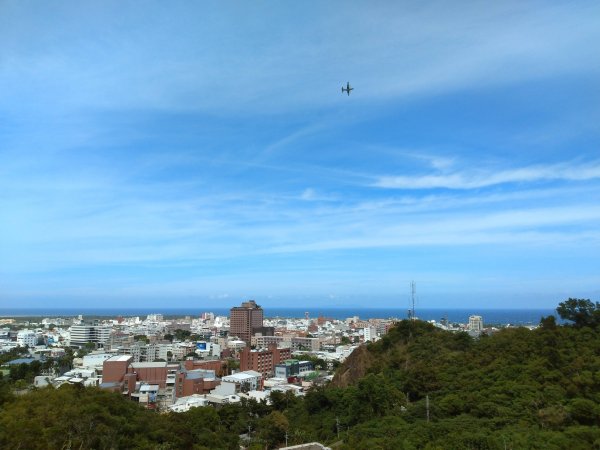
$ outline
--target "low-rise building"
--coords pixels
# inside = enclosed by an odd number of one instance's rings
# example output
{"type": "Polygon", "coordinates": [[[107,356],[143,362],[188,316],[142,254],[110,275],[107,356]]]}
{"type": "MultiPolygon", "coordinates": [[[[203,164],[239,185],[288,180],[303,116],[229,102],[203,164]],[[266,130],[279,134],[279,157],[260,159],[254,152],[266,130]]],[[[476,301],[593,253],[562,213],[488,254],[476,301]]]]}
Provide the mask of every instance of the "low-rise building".
{"type": "Polygon", "coordinates": [[[179,398],[186,397],[196,394],[205,394],[216,388],[220,384],[220,380],[216,376],[215,371],[211,370],[205,370],[201,369],[189,370],[184,369],[176,372],[175,392],[175,396],[179,398]]]}
{"type": "Polygon", "coordinates": [[[178,398],[173,405],[169,406],[169,410],[173,412],[186,412],[195,407],[203,407],[209,405],[209,402],[205,395],[194,394],[189,396],[178,398]]]}
{"type": "Polygon", "coordinates": [[[236,385],[236,392],[247,392],[253,390],[257,390],[262,389],[262,380],[263,378],[261,373],[254,371],[250,370],[236,373],[222,378],[222,384],[231,383],[236,385]]]}
{"type": "Polygon", "coordinates": [[[275,377],[282,379],[288,379],[292,377],[301,377],[313,372],[314,368],[312,362],[308,361],[301,361],[294,359],[289,359],[280,364],[275,366],[275,377]]]}
{"type": "Polygon", "coordinates": [[[38,336],[36,332],[32,330],[20,330],[17,334],[17,344],[22,347],[36,347],[38,340],[38,336]]]}

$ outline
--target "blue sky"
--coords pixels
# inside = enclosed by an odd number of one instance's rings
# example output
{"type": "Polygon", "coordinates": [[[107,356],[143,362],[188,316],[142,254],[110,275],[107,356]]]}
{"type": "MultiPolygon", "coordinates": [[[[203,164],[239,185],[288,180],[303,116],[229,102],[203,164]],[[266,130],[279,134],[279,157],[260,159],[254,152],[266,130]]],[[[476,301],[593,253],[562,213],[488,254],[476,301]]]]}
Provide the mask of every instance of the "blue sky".
{"type": "Polygon", "coordinates": [[[253,297],[265,306],[407,306],[411,279],[417,282],[418,307],[552,307],[569,296],[600,299],[600,3],[596,2],[292,2],[36,2],[0,1],[0,306],[42,307],[49,306],[228,306],[253,297]],[[339,89],[347,80],[356,88],[348,98],[339,89]]]}

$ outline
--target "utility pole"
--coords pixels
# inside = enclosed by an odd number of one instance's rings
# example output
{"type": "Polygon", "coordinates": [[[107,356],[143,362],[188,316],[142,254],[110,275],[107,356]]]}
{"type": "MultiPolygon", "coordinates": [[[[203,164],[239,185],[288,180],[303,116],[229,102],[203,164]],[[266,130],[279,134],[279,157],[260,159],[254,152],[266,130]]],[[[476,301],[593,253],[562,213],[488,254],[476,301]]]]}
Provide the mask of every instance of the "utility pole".
{"type": "Polygon", "coordinates": [[[429,424],[430,418],[430,410],[429,397],[430,396],[426,395],[426,419],[429,424]]]}
{"type": "Polygon", "coordinates": [[[285,444],[287,448],[288,446],[288,433],[286,430],[285,437],[285,444]]]}
{"type": "Polygon", "coordinates": [[[339,435],[339,425],[340,427],[339,421],[339,417],[336,416],[336,420],[337,436],[338,440],[340,436],[339,435]]]}

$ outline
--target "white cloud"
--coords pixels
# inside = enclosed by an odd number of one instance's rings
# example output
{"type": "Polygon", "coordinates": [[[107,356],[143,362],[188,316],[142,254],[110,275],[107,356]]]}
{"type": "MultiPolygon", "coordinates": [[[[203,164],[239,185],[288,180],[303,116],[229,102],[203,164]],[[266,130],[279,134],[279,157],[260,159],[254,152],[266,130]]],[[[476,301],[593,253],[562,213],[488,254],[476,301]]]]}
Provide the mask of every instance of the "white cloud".
{"type": "Polygon", "coordinates": [[[509,183],[530,183],[539,181],[552,180],[585,181],[600,178],[600,161],[591,161],[593,162],[576,164],[570,163],[565,163],[549,165],[539,165],[496,171],[489,169],[468,169],[458,172],[416,176],[380,176],[372,186],[391,189],[430,189],[437,188],[460,189],[473,189],[509,183]]]}
{"type": "Polygon", "coordinates": [[[308,201],[313,200],[316,198],[316,194],[315,190],[311,188],[306,188],[302,193],[300,197],[303,201],[304,200],[308,201]]]}

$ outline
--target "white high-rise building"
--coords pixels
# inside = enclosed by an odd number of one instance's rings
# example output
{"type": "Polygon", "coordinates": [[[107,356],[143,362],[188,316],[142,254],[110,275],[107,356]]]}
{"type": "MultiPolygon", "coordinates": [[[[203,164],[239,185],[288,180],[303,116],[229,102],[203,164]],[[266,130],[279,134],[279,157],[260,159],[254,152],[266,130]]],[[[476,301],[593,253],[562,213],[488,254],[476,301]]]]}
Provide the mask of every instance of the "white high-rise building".
{"type": "Polygon", "coordinates": [[[98,325],[73,325],[70,329],[70,345],[84,345],[88,343],[104,344],[110,336],[112,330],[112,326],[98,325]]]}
{"type": "Polygon", "coordinates": [[[477,316],[473,315],[469,317],[469,321],[468,328],[471,331],[482,331],[483,329],[483,320],[482,316],[477,316]]]}
{"type": "Polygon", "coordinates": [[[38,341],[38,337],[36,333],[31,330],[20,330],[17,334],[17,344],[22,347],[28,346],[29,347],[35,347],[38,341]]]}
{"type": "Polygon", "coordinates": [[[373,326],[369,326],[364,328],[364,342],[368,342],[375,341],[377,336],[377,328],[373,326]]]}

